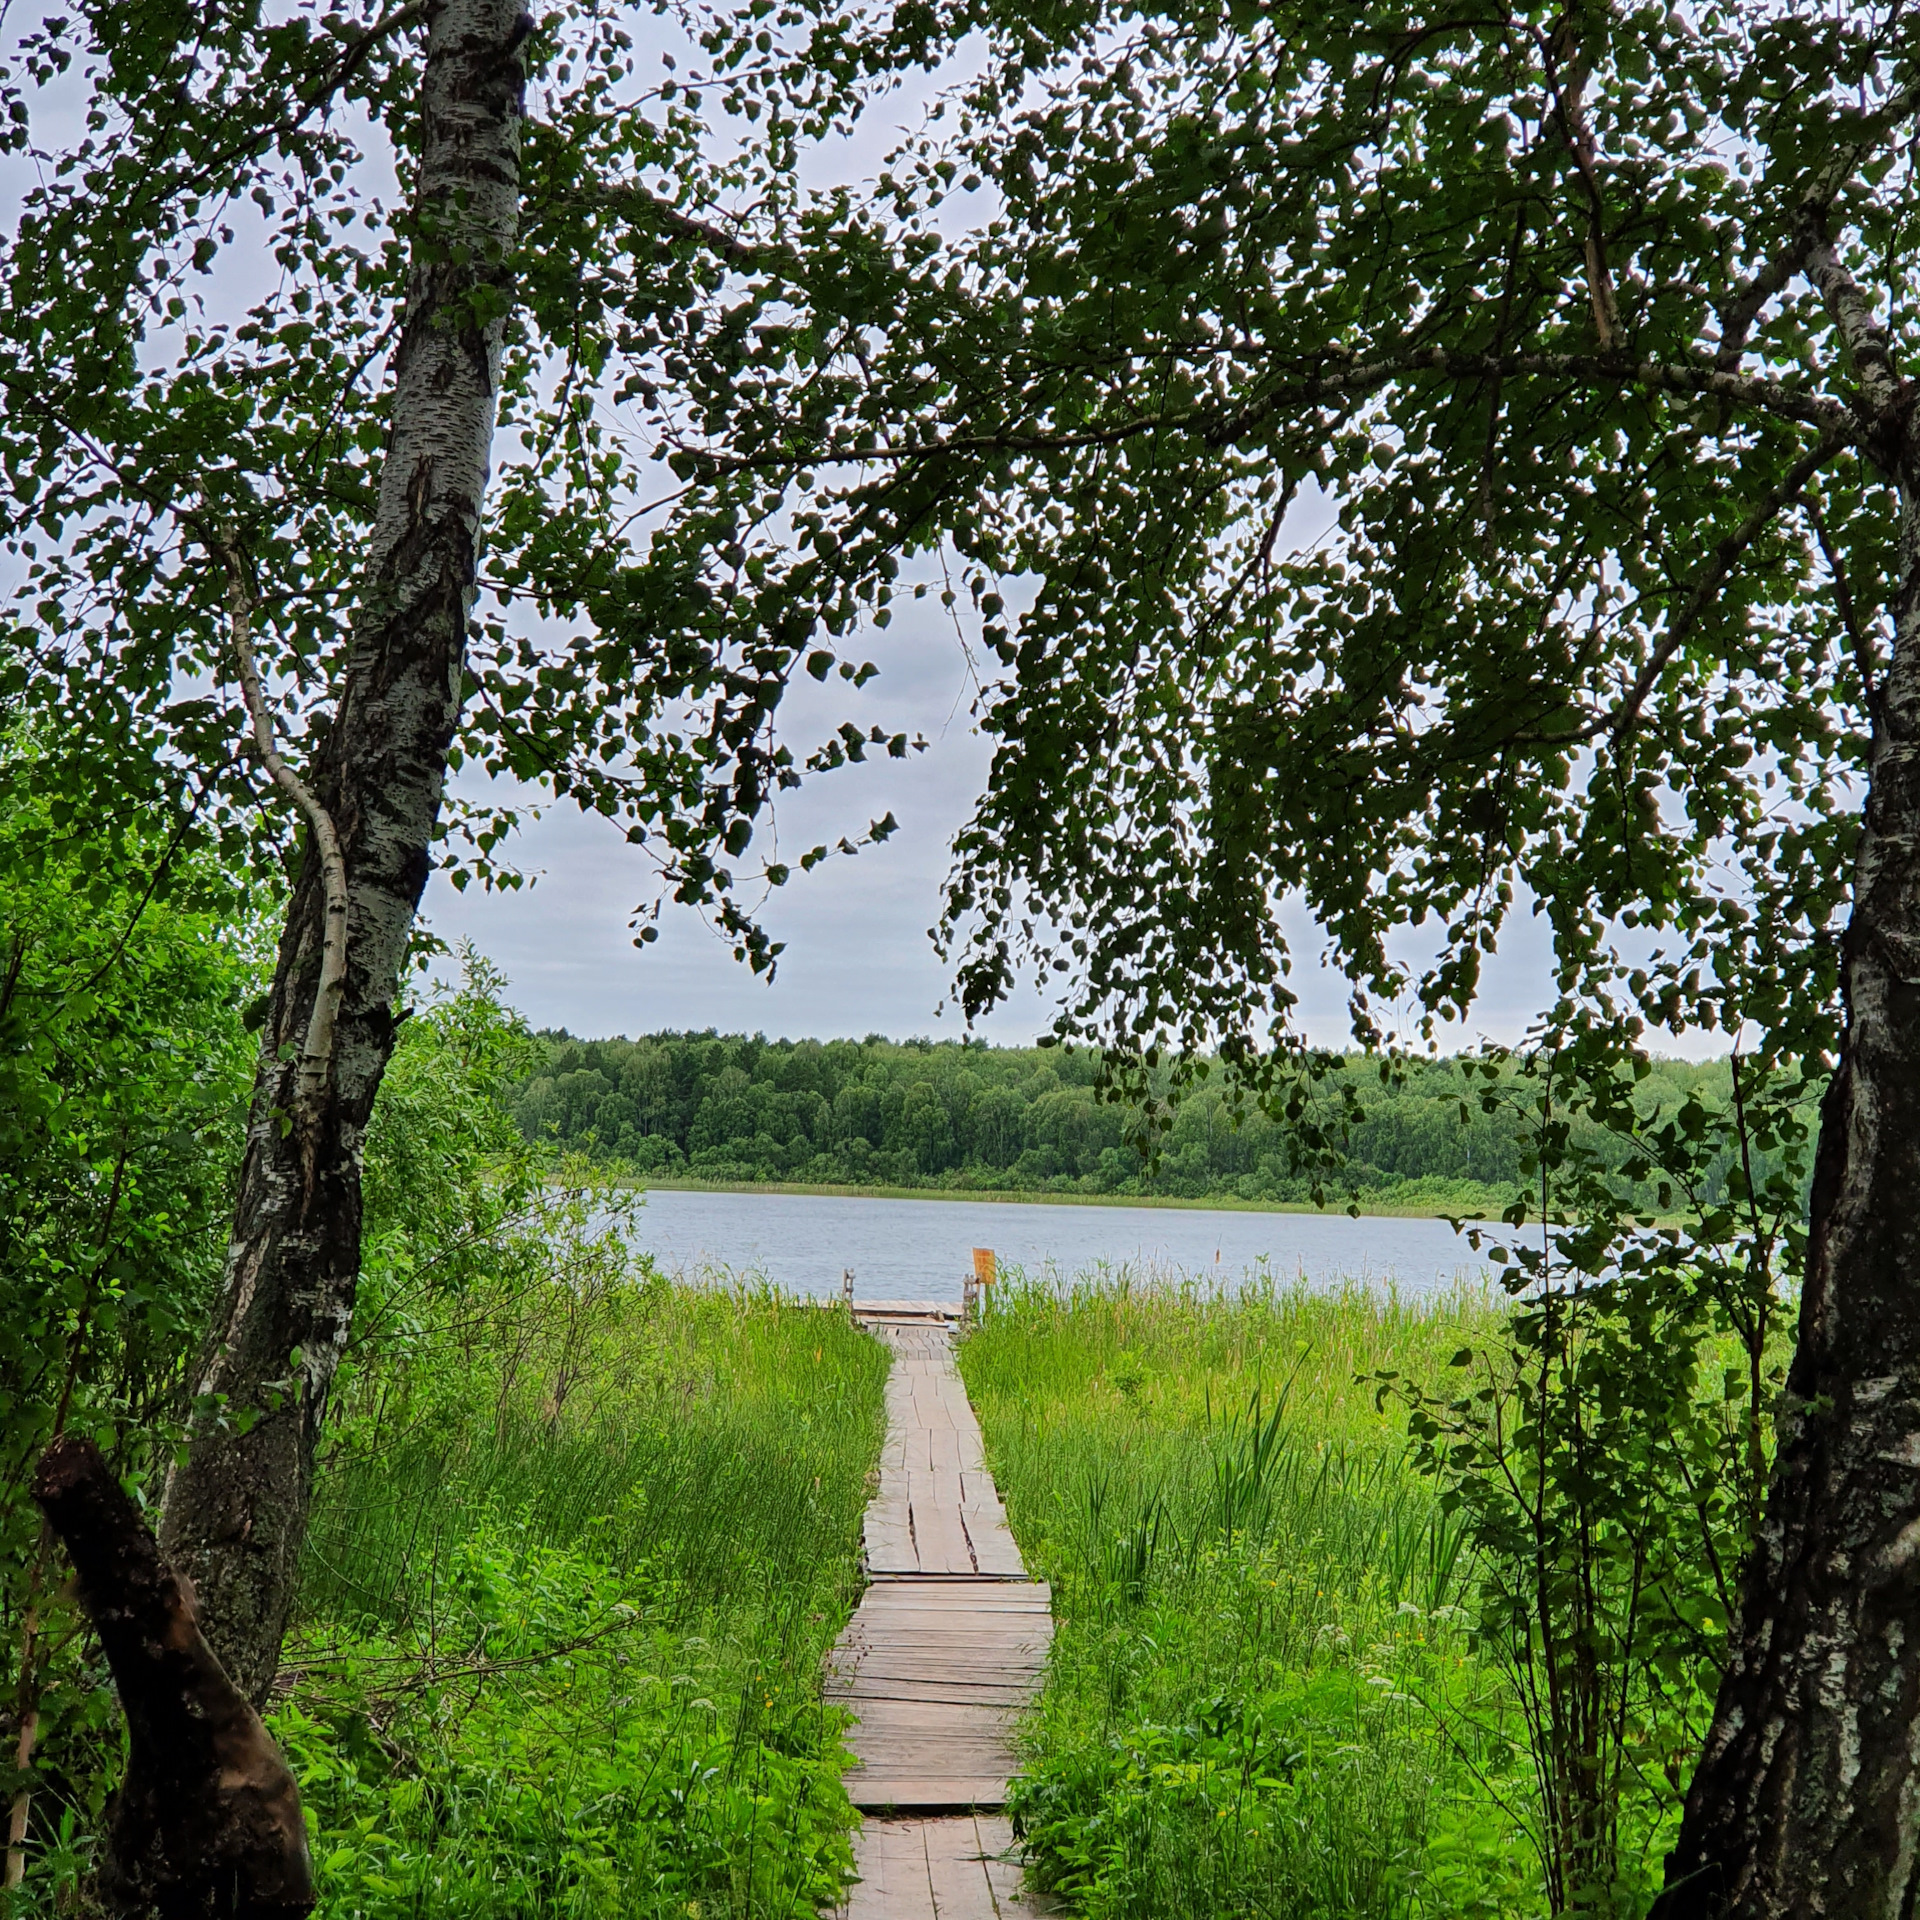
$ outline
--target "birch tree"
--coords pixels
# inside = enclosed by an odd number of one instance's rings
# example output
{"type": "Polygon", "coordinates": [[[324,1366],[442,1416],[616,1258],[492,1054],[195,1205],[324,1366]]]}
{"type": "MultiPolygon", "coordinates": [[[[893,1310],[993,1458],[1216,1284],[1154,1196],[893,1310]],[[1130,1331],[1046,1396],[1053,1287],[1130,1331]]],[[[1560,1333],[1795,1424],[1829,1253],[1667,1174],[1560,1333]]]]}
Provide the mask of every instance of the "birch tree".
{"type": "MultiPolygon", "coordinates": [[[[0,530],[22,583],[0,651],[0,699],[37,744],[32,771],[55,831],[142,815],[169,846],[210,840],[290,890],[275,976],[258,1018],[261,1046],[227,1270],[163,1510],[162,1547],[196,1585],[209,1640],[245,1693],[265,1697],[292,1599],[320,1430],[360,1271],[360,1144],[393,1042],[419,899],[431,866],[512,885],[500,853],[512,808],[448,807],[448,775],[464,763],[539,784],[609,818],[636,847],[636,896],[655,884],[711,912],[753,966],[778,954],[738,901],[748,880],[779,884],[789,867],[739,860],[772,798],[801,774],[772,717],[816,626],[805,614],[769,629],[744,606],[729,505],[710,501],[659,560],[645,518],[663,434],[723,407],[757,301],[805,316],[813,267],[829,307],[845,277],[829,221],[796,233],[793,153],[850,107],[851,61],[798,64],[773,38],[800,18],[757,6],[711,31],[704,79],[636,46],[650,16],[584,3],[535,20],[511,0],[427,0],[378,12],[99,4],[29,23],[9,51],[3,106],[23,207],[7,246],[0,328],[0,460],[9,484],[0,530]],[[737,163],[706,160],[707,118],[730,112],[759,139],[737,163]]],[[[876,744],[849,721],[822,765],[876,744]]]]}

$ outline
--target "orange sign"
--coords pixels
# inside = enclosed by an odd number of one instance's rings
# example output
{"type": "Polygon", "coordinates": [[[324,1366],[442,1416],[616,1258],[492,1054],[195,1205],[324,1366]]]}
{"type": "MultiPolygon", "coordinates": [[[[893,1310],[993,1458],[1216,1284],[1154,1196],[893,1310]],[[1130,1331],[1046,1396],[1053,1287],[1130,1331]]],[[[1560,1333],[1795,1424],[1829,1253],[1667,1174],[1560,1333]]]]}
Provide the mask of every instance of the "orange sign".
{"type": "Polygon", "coordinates": [[[980,1285],[992,1285],[996,1278],[996,1263],[994,1251],[990,1249],[974,1248],[972,1252],[975,1279],[980,1285]]]}

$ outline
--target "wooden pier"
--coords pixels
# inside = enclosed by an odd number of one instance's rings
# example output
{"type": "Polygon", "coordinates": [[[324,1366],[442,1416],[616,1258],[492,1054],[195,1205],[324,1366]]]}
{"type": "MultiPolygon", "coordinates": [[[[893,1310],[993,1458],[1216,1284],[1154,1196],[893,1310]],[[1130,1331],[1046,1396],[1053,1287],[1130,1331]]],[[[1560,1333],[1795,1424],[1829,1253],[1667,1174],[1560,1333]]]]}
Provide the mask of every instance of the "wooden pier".
{"type": "Polygon", "coordinates": [[[858,1302],[854,1317],[890,1346],[895,1356],[887,1387],[888,1428],[880,1488],[866,1515],[867,1592],[831,1657],[827,1691],[859,1716],[848,1740],[858,1759],[846,1778],[850,1795],[867,1816],[855,1849],[860,1879],[843,1910],[845,1920],[1024,1920],[1046,1909],[1020,1893],[1011,1830],[1001,1810],[1014,1766],[1010,1730],[1039,1684],[1052,1634],[1049,1588],[1029,1578],[984,1459],[979,1428],[954,1365],[950,1326],[957,1314],[936,1302],[858,1302]]]}

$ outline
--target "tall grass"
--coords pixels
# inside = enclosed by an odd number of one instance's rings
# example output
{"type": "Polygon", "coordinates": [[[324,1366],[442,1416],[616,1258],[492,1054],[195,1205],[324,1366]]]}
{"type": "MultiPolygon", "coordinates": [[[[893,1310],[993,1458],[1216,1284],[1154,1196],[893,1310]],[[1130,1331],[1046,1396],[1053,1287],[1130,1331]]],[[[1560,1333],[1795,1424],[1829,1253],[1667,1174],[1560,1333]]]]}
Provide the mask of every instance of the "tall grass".
{"type": "Polygon", "coordinates": [[[1116,1273],[1060,1284],[1009,1284],[960,1360],[1012,1524],[1030,1560],[1054,1583],[1058,1638],[1014,1805],[1041,1876],[1090,1916],[1490,1914],[1539,1910],[1537,1872],[1517,1816],[1524,1785],[1493,1674],[1473,1658],[1457,1604],[1467,1575],[1458,1524],[1407,1468],[1402,1428],[1377,1402],[1378,1376],[1390,1371],[1432,1381],[1495,1309],[1471,1292],[1419,1303],[1357,1290],[1329,1296],[1264,1284],[1235,1295],[1116,1273]]]}
{"type": "Polygon", "coordinates": [[[397,1621],[417,1612],[432,1564],[488,1514],[524,1515],[531,1537],[553,1547],[587,1544],[619,1574],[644,1569],[656,1586],[673,1588],[690,1608],[756,1606],[809,1592],[825,1576],[841,1587],[852,1578],[867,1473],[877,1450],[877,1389],[886,1357],[839,1316],[763,1289],[645,1288],[623,1304],[588,1384],[571,1409],[549,1412],[541,1375],[531,1393],[459,1415],[439,1406],[417,1421],[351,1428],[323,1479],[305,1567],[304,1598],[312,1614],[397,1621]]]}
{"type": "Polygon", "coordinates": [[[820,1664],[856,1593],[859,1520],[881,1434],[885,1352],[840,1315],[764,1292],[677,1286],[621,1279],[590,1298],[540,1289],[491,1299],[411,1359],[364,1376],[321,1480],[277,1731],[293,1755],[318,1835],[324,1913],[331,1915],[810,1915],[845,1883],[854,1817],[841,1784],[844,1716],[820,1700],[820,1664]]]}

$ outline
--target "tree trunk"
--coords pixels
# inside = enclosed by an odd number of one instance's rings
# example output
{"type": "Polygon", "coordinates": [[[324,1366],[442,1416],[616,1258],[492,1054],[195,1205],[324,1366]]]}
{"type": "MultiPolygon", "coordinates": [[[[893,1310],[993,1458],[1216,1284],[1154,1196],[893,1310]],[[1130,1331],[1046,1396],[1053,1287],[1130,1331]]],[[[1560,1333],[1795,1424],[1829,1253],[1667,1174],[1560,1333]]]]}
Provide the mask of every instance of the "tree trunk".
{"type": "Polygon", "coordinates": [[[304,1538],[318,1428],[352,1315],[360,1261],[362,1139],[395,1034],[394,1002],[433,839],[460,701],[519,210],[519,139],[527,22],[516,0],[442,0],[431,11],[422,89],[421,161],[391,422],[373,538],[334,723],[313,784],[338,833],[348,877],[348,963],[325,1086],[309,1099],[297,1084],[322,955],[325,889],[312,843],[291,902],[268,1006],[223,1295],[198,1369],[192,1442],[166,1487],[161,1546],[199,1591],[205,1633],[243,1693],[263,1701],[276,1668],[304,1538]]]}
{"type": "Polygon", "coordinates": [[[110,1913],[168,1920],[297,1920],[315,1905],[311,1868],[297,1783],[254,1708],[237,1690],[200,1633],[192,1594],[160,1556],[150,1531],[92,1441],[67,1433],[48,1446],[34,1477],[33,1492],[74,1561],[81,1597],[109,1662],[129,1733],[128,1769],[110,1805],[108,1858],[99,1889],[110,1913]]]}
{"type": "Polygon", "coordinates": [[[1656,1915],[1909,1920],[1920,1888],[1920,1243],[1920,463],[1902,422],[1891,422],[1879,463],[1899,481],[1903,521],[1892,661],[1877,703],[1870,780],[1842,967],[1848,1021],[1841,1064],[1823,1104],[1812,1194],[1811,1235],[1797,1349],[1788,1378],[1767,1512],[1748,1568],[1739,1649],[1719,1697],[1656,1915]]]}

